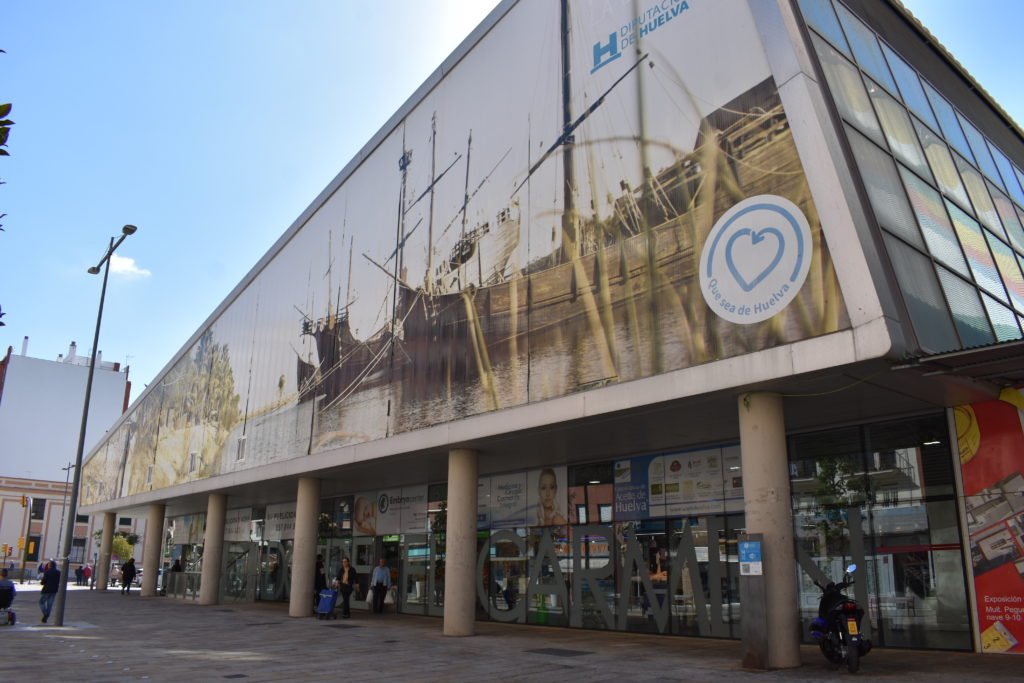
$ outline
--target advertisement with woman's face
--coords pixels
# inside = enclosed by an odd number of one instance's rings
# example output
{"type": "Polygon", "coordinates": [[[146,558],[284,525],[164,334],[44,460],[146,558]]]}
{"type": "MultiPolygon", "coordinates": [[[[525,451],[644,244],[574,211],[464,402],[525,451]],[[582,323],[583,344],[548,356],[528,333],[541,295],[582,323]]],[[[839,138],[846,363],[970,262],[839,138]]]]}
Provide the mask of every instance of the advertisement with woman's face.
{"type": "Polygon", "coordinates": [[[353,515],[353,531],[354,535],[359,535],[372,536],[376,535],[376,508],[375,501],[377,496],[373,493],[364,493],[355,496],[353,515]]]}
{"type": "Polygon", "coordinates": [[[567,501],[566,468],[564,466],[534,470],[528,472],[527,491],[528,501],[527,518],[529,526],[550,526],[567,524],[567,501]]]}

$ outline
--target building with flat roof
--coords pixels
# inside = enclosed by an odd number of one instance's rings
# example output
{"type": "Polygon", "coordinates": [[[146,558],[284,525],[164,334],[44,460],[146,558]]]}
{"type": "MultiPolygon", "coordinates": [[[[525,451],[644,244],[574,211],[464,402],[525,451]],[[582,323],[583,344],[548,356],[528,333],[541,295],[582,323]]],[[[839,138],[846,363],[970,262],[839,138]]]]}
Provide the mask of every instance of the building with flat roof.
{"type": "MultiPolygon", "coordinates": [[[[28,570],[25,576],[34,577],[39,563],[60,556],[75,457],[81,430],[82,411],[90,357],[78,353],[76,342],[71,342],[67,353],[54,360],[35,358],[28,356],[28,338],[24,338],[19,355],[10,346],[0,362],[0,542],[9,547],[4,566],[14,565],[15,575],[20,577],[23,564],[28,570]]],[[[125,410],[130,392],[128,369],[115,362],[104,362],[98,353],[85,440],[86,449],[92,448],[125,410]]],[[[98,548],[93,539],[95,520],[79,513],[76,520],[69,558],[71,567],[95,563],[98,548]]],[[[141,534],[144,524],[123,515],[117,521],[118,531],[141,534]]]]}
{"type": "Polygon", "coordinates": [[[295,221],[90,453],[82,475],[82,508],[109,521],[125,511],[148,516],[147,554],[184,562],[170,594],[208,604],[238,600],[286,600],[291,616],[311,615],[320,555],[329,577],[350,557],[365,583],[380,558],[390,567],[397,611],[442,616],[445,634],[469,635],[478,619],[568,627],[744,639],[747,649],[772,637],[766,666],[793,666],[819,602],[817,587],[852,560],[860,567],[853,594],[867,610],[862,629],[879,646],[1021,652],[1024,632],[1011,613],[984,607],[1024,600],[1020,331],[1024,316],[1024,138],[1014,122],[899,3],[859,0],[668,0],[648,3],[510,0],[499,5],[295,221]],[[739,543],[761,542],[761,554],[740,556],[739,543]]]}

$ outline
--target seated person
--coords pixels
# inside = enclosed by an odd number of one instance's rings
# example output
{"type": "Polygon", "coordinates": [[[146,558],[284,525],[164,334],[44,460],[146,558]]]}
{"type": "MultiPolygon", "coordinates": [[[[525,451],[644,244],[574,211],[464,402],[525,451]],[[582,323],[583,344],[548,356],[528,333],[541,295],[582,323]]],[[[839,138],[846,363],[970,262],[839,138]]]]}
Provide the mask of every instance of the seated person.
{"type": "Polygon", "coordinates": [[[13,600],[16,593],[16,588],[14,582],[8,578],[8,570],[5,568],[0,569],[0,607],[6,607],[10,605],[13,600]],[[9,598],[5,595],[9,593],[9,598]]]}

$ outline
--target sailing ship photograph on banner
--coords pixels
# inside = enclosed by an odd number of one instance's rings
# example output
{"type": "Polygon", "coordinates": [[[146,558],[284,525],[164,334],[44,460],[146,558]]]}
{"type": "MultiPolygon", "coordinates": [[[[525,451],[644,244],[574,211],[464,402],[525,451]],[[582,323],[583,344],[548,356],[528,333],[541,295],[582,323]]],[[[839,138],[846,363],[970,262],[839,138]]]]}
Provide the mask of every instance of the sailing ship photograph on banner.
{"type": "Polygon", "coordinates": [[[667,0],[655,3],[524,0],[515,4],[366,148],[288,240],[134,407],[134,415],[86,464],[83,494],[87,504],[390,436],[477,415],[661,374],[835,332],[851,327],[804,170],[749,7],[735,0],[667,0]]]}

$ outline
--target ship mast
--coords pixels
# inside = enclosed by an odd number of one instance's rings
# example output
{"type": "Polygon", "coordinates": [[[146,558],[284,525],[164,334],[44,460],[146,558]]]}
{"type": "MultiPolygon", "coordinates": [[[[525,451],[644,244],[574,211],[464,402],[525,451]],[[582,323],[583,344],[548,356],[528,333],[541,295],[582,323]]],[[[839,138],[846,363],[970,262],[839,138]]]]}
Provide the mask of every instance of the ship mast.
{"type": "Polygon", "coordinates": [[[574,138],[572,134],[573,122],[571,107],[571,69],[569,13],[568,0],[561,0],[561,10],[560,14],[561,32],[562,103],[563,170],[564,174],[563,191],[562,238],[560,252],[561,262],[571,261],[578,254],[575,199],[576,187],[573,156],[574,138]]]}
{"type": "Polygon", "coordinates": [[[436,110],[432,116],[432,130],[431,141],[432,145],[431,154],[431,174],[430,197],[428,219],[427,264],[426,275],[424,285],[424,289],[427,296],[431,296],[432,290],[433,268],[433,231],[434,209],[434,190],[437,178],[435,174],[436,170],[435,164],[436,160],[436,110]]]}

